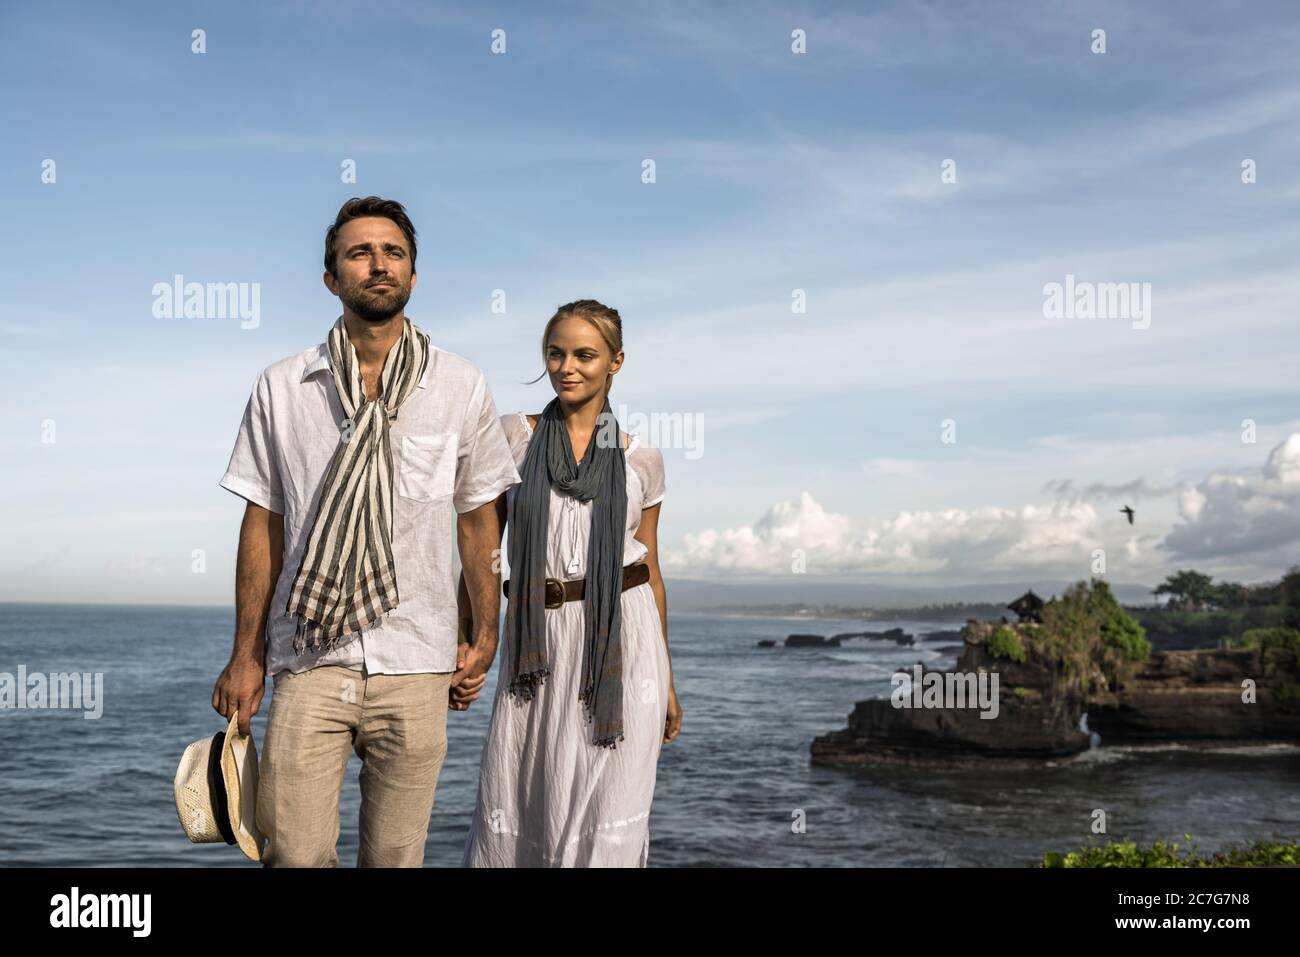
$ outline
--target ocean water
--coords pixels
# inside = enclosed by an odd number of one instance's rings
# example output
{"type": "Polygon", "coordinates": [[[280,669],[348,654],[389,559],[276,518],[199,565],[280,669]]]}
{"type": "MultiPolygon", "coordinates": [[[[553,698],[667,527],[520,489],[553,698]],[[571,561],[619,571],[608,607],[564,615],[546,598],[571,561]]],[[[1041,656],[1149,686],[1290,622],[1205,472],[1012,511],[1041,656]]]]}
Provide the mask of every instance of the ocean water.
{"type": "MultiPolygon", "coordinates": [[[[682,614],[668,619],[676,683],[684,711],[683,733],[662,751],[651,821],[650,866],[1024,866],[1040,860],[1043,850],[1069,850],[1088,844],[1093,810],[1106,810],[1110,837],[1178,841],[1189,830],[1202,852],[1257,838],[1300,836],[1300,747],[1262,746],[1210,752],[1175,747],[1146,749],[1100,746],[1074,765],[1028,769],[832,769],[811,766],[808,747],[814,735],[843,726],[855,700],[889,694],[891,673],[920,661],[950,667],[954,658],[936,650],[951,640],[921,641],[916,647],[857,641],[832,649],[757,648],[756,641],[796,632],[833,633],[900,626],[916,634],[949,626],[924,622],[824,622],[682,614]]],[[[190,844],[181,830],[172,795],[173,776],[184,746],[225,726],[210,704],[212,686],[229,656],[233,609],[167,607],[0,604],[0,672],[103,672],[103,714],[94,721],[73,710],[0,710],[0,866],[256,866],[232,846],[190,844]]],[[[496,682],[495,666],[484,693],[468,712],[448,714],[449,752],[436,793],[425,866],[459,866],[474,803],[478,763],[496,682]]],[[[356,865],[360,759],[352,754],[340,800],[339,866],[356,865]]],[[[271,683],[252,727],[262,742],[271,693],[271,683]]]]}

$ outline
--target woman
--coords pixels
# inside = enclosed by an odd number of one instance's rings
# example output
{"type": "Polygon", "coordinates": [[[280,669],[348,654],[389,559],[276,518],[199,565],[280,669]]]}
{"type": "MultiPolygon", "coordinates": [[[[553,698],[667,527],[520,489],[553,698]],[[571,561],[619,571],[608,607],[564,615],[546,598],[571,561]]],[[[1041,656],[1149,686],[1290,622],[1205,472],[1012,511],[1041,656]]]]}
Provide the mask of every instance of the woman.
{"type": "Polygon", "coordinates": [[[656,535],[665,477],[661,452],[620,431],[607,398],[623,359],[619,313],[591,299],[562,305],[547,324],[541,343],[555,397],[539,415],[510,414],[501,418],[522,479],[497,504],[509,527],[507,609],[491,723],[482,756],[476,805],[464,866],[646,866],[649,845],[648,826],[660,746],[678,736],[681,720],[666,639],[666,599],[658,565],[656,535]]]}

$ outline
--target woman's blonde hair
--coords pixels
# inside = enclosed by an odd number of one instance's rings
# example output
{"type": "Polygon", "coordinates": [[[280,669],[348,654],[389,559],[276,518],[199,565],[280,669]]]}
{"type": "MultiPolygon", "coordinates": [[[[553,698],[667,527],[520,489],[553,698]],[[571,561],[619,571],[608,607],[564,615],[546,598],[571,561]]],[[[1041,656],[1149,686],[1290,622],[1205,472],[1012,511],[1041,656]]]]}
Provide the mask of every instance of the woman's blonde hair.
{"type": "MultiPolygon", "coordinates": [[[[621,319],[617,310],[592,299],[585,299],[568,303],[559,307],[546,325],[541,340],[541,349],[545,364],[549,339],[555,323],[568,318],[581,318],[593,324],[601,334],[610,349],[612,356],[616,356],[622,349],[622,336],[621,319]]],[[[604,395],[608,396],[612,388],[613,373],[607,377],[604,395]]],[[[545,370],[538,379],[545,375],[545,370]]]]}

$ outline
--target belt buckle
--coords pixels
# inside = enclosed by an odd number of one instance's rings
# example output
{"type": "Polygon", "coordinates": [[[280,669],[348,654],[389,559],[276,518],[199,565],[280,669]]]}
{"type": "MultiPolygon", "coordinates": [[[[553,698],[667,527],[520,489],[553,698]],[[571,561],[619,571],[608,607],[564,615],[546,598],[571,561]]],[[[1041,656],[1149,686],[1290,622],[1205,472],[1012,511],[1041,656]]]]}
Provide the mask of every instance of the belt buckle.
{"type": "Polygon", "coordinates": [[[559,608],[565,603],[565,594],[564,583],[560,579],[547,577],[545,581],[544,607],[548,609],[559,608]],[[558,590],[558,597],[553,604],[550,597],[552,584],[558,590]]]}

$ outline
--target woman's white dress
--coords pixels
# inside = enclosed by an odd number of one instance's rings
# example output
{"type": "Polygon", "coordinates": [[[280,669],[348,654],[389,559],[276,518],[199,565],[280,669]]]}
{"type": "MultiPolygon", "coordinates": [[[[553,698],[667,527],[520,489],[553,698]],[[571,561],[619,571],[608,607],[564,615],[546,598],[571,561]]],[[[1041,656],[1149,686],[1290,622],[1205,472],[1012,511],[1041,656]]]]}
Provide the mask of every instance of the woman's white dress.
{"type": "MultiPolygon", "coordinates": [[[[584,634],[584,602],[578,599],[546,611],[546,654],[551,673],[530,704],[508,694],[505,670],[510,653],[504,636],[498,650],[497,683],[490,726],[481,761],[476,807],[463,866],[540,867],[577,866],[644,867],[648,858],[650,813],[667,708],[671,669],[653,592],[648,582],[621,592],[624,739],[614,749],[596,748],[578,696],[584,634]]],[[[550,489],[546,576],[562,579],[583,579],[592,506],[550,489]]],[[[648,549],[634,538],[644,509],[661,501],[665,488],[662,453],[633,435],[625,453],[627,502],[623,565],[641,561],[648,549]]],[[[532,432],[524,412],[500,417],[517,465],[521,467],[532,432]]],[[[510,505],[519,486],[507,492],[510,505]]]]}

